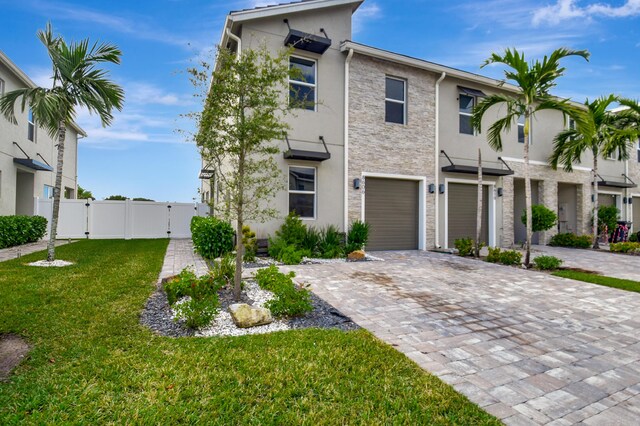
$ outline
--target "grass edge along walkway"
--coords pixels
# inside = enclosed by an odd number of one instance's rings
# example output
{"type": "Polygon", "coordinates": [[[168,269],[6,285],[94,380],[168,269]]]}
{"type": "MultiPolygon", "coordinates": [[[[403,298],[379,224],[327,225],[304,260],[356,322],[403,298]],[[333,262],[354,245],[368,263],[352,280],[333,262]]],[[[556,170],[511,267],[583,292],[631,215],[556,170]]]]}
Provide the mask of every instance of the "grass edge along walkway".
{"type": "Polygon", "coordinates": [[[349,332],[313,329],[289,331],[263,335],[220,338],[168,338],[155,335],[139,323],[139,313],[154,288],[167,246],[167,240],[86,240],[56,249],[58,258],[75,262],[73,266],[62,268],[33,268],[24,264],[44,257],[44,251],[0,264],[0,299],[2,303],[0,333],[16,333],[26,338],[33,348],[28,357],[16,370],[9,383],[0,383],[0,424],[97,424],[112,423],[145,424],[199,423],[210,424],[500,424],[497,420],[455,390],[364,330],[349,332]]]}
{"type": "Polygon", "coordinates": [[[560,270],[552,273],[554,276],[576,280],[623,290],[640,293],[640,282],[636,281],[611,277],[601,275],[587,272],[568,270],[560,270]]]}

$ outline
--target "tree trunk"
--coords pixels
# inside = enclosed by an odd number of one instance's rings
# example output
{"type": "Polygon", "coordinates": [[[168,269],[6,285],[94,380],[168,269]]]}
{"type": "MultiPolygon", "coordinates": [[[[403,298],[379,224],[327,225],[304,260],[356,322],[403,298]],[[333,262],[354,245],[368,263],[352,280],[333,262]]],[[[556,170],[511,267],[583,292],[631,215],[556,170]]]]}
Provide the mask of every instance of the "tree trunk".
{"type": "Polygon", "coordinates": [[[478,258],[480,257],[480,240],[481,236],[482,216],[483,195],[482,168],[482,161],[481,150],[479,147],[478,152],[478,179],[477,202],[476,234],[475,249],[475,257],[478,258]]]}
{"type": "Polygon", "coordinates": [[[593,216],[592,231],[594,236],[593,243],[593,249],[599,249],[598,217],[599,210],[598,201],[598,191],[597,172],[598,164],[597,153],[594,153],[593,174],[593,183],[592,187],[593,195],[593,205],[594,203],[593,212],[593,216]]]}
{"type": "Polygon", "coordinates": [[[58,137],[58,148],[55,183],[53,198],[53,204],[51,222],[51,227],[49,235],[49,239],[47,249],[47,261],[51,261],[55,260],[55,246],[61,196],[62,179],[64,152],[64,146],[66,135],[66,125],[62,120],[59,124],[58,137]]]}
{"type": "Polygon", "coordinates": [[[242,239],[242,230],[244,223],[244,186],[245,158],[243,152],[239,155],[238,170],[238,195],[236,210],[237,219],[236,236],[236,267],[234,281],[234,288],[233,292],[235,301],[240,301],[241,293],[241,287],[244,247],[242,239]]]}
{"type": "Polygon", "coordinates": [[[529,138],[530,132],[530,123],[531,119],[528,113],[525,118],[524,139],[524,166],[523,171],[525,183],[525,196],[526,218],[526,247],[524,265],[529,268],[530,260],[532,233],[532,204],[531,183],[529,169],[529,154],[530,142],[529,138]]]}

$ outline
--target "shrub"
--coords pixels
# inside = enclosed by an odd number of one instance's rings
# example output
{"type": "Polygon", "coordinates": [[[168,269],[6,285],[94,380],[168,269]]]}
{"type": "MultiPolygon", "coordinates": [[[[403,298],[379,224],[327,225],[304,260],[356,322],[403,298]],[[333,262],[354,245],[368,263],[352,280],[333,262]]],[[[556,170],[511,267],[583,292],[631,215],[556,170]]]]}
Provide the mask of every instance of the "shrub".
{"type": "Polygon", "coordinates": [[[212,259],[223,256],[229,253],[233,250],[234,240],[234,232],[231,225],[214,217],[200,217],[196,216],[192,218],[190,225],[194,247],[198,253],[207,259],[212,259]]]}
{"type": "Polygon", "coordinates": [[[272,265],[270,267],[259,270],[255,275],[255,279],[260,287],[273,293],[275,297],[265,304],[275,317],[287,317],[300,316],[313,310],[309,290],[305,288],[298,288],[293,281],[294,271],[287,274],[281,273],[276,266],[272,265]]]}
{"type": "Polygon", "coordinates": [[[191,288],[198,280],[198,278],[192,270],[188,268],[184,268],[176,277],[164,283],[164,288],[167,295],[169,305],[173,305],[178,300],[190,294],[191,288]]]}
{"type": "Polygon", "coordinates": [[[47,220],[41,216],[29,216],[18,215],[14,216],[0,216],[0,248],[11,247],[37,241],[43,238],[47,230],[47,220]]]}
{"type": "Polygon", "coordinates": [[[276,233],[276,240],[281,240],[288,245],[292,245],[297,248],[301,248],[307,234],[307,227],[302,222],[300,218],[293,212],[292,212],[286,217],[284,222],[276,233]]]}
{"type": "MultiPolygon", "coordinates": [[[[535,232],[545,231],[550,229],[556,224],[557,220],[557,216],[555,212],[549,209],[543,205],[532,205],[532,231],[535,232]]],[[[521,216],[521,222],[526,225],[527,216],[526,215],[526,209],[521,216]]]]}
{"type": "Polygon", "coordinates": [[[195,274],[191,269],[185,268],[175,277],[164,284],[164,288],[168,299],[169,305],[173,308],[177,320],[181,319],[185,320],[185,325],[190,328],[197,328],[209,324],[219,309],[218,291],[221,286],[221,282],[212,274],[199,278],[195,274]]]}
{"type": "Polygon", "coordinates": [[[304,237],[300,248],[308,253],[312,256],[318,254],[318,247],[320,240],[320,232],[316,228],[312,227],[307,227],[306,232],[304,237]]]}
{"type": "Polygon", "coordinates": [[[233,282],[235,274],[236,267],[235,262],[236,260],[234,255],[231,253],[224,256],[219,260],[213,261],[210,276],[217,286],[222,287],[227,285],[233,282]]]}
{"type": "Polygon", "coordinates": [[[219,303],[217,295],[208,295],[199,299],[189,298],[177,303],[173,308],[177,319],[181,319],[185,320],[185,325],[190,328],[199,328],[208,325],[218,313],[219,309],[219,303]]]}
{"type": "Polygon", "coordinates": [[[634,233],[630,234],[628,239],[630,243],[631,242],[639,242],[639,238],[640,239],[638,234],[640,234],[640,232],[636,233],[634,233]]]}
{"type": "Polygon", "coordinates": [[[498,263],[500,262],[500,258],[501,250],[499,247],[489,247],[488,249],[489,253],[486,259],[488,261],[486,262],[494,263],[498,263]]]}
{"type": "Polygon", "coordinates": [[[345,251],[347,254],[357,250],[362,250],[366,245],[368,241],[369,231],[369,224],[358,220],[352,223],[349,229],[347,236],[347,242],[345,251]]]}
{"type": "Polygon", "coordinates": [[[514,250],[505,250],[500,253],[499,258],[499,262],[505,265],[519,265],[522,261],[522,253],[514,250]]]}
{"type": "Polygon", "coordinates": [[[243,259],[246,262],[253,262],[256,260],[257,250],[257,241],[255,232],[252,231],[248,225],[244,225],[242,229],[242,240],[244,248],[244,252],[243,259]]]}
{"type": "Polygon", "coordinates": [[[591,247],[592,242],[592,238],[590,235],[586,235],[578,236],[572,233],[561,233],[553,236],[548,244],[551,246],[565,247],[580,248],[587,248],[591,247]]]}
{"type": "MultiPolygon", "coordinates": [[[[454,240],[454,246],[458,251],[458,255],[463,257],[470,256],[474,254],[475,247],[475,243],[473,239],[469,238],[462,238],[454,240]]],[[[480,250],[486,245],[482,241],[479,245],[478,251],[480,250]]]]}
{"type": "Polygon", "coordinates": [[[320,231],[320,238],[318,244],[318,252],[322,258],[338,258],[344,256],[344,237],[335,225],[328,225],[327,227],[320,231]]]}
{"type": "Polygon", "coordinates": [[[599,206],[598,211],[598,229],[600,233],[604,229],[604,225],[606,225],[610,234],[615,230],[620,212],[616,206],[599,206]]]}
{"type": "Polygon", "coordinates": [[[269,239],[269,246],[268,251],[270,256],[276,260],[288,265],[296,265],[301,263],[303,257],[312,255],[309,251],[296,248],[294,245],[290,245],[282,240],[276,239],[277,240],[269,239]]]}
{"type": "Polygon", "coordinates": [[[622,242],[620,243],[616,243],[610,244],[610,251],[614,252],[627,253],[640,253],[640,242],[622,242]]]}
{"type": "Polygon", "coordinates": [[[562,260],[557,258],[553,256],[542,255],[537,257],[533,260],[536,268],[540,270],[555,270],[559,268],[563,262],[562,260]]]}

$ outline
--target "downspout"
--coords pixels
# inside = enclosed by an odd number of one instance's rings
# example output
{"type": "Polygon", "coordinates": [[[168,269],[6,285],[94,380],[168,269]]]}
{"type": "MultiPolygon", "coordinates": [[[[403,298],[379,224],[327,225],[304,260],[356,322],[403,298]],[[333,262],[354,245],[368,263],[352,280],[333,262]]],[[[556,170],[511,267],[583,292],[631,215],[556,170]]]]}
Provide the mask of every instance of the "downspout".
{"type": "Polygon", "coordinates": [[[434,174],[435,180],[435,201],[434,205],[435,209],[435,248],[441,248],[439,237],[439,172],[440,174],[439,161],[440,150],[439,145],[439,103],[440,83],[446,78],[446,72],[442,72],[440,78],[436,81],[435,88],[435,160],[434,164],[435,164],[434,174]]]}
{"type": "Polygon", "coordinates": [[[237,43],[237,48],[236,57],[239,59],[241,57],[242,43],[240,38],[234,34],[233,34],[229,28],[227,28],[226,31],[227,36],[233,40],[237,43]]]}
{"type": "MultiPolygon", "coordinates": [[[[627,203],[624,204],[625,213],[623,219],[628,222],[632,220],[631,213],[631,206],[629,202],[629,188],[625,188],[623,197],[627,199],[627,203]]],[[[626,176],[629,176],[629,159],[625,160],[625,182],[626,180],[626,176]]]]}
{"type": "Polygon", "coordinates": [[[344,172],[344,183],[343,181],[344,189],[344,215],[343,219],[344,227],[344,232],[348,232],[348,198],[350,187],[348,181],[349,176],[348,172],[349,160],[349,110],[349,83],[350,63],[354,53],[353,49],[349,49],[345,62],[344,81],[344,116],[343,120],[344,126],[343,134],[344,140],[344,150],[343,154],[344,166],[343,164],[344,172]]]}

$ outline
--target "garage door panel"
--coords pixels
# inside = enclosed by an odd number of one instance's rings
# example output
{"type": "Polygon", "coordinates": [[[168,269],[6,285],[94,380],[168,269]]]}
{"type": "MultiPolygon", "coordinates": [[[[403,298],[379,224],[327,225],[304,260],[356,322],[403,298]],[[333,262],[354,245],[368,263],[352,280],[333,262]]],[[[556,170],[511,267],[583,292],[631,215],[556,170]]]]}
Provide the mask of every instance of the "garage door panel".
{"type": "Polygon", "coordinates": [[[417,181],[412,181],[392,179],[367,178],[365,188],[365,219],[370,227],[369,241],[366,248],[370,250],[410,250],[418,248],[419,185],[417,181]]]}
{"type": "Polygon", "coordinates": [[[632,199],[632,227],[634,232],[640,232],[640,196],[634,196],[632,199]]]}
{"type": "MultiPolygon", "coordinates": [[[[476,232],[477,208],[477,184],[471,184],[449,183],[448,188],[448,247],[454,247],[455,239],[466,238],[471,238],[475,240],[476,232]]],[[[489,194],[489,189],[486,184],[483,188],[483,205],[481,231],[481,242],[488,243],[489,237],[489,216],[488,212],[489,194]]]]}

